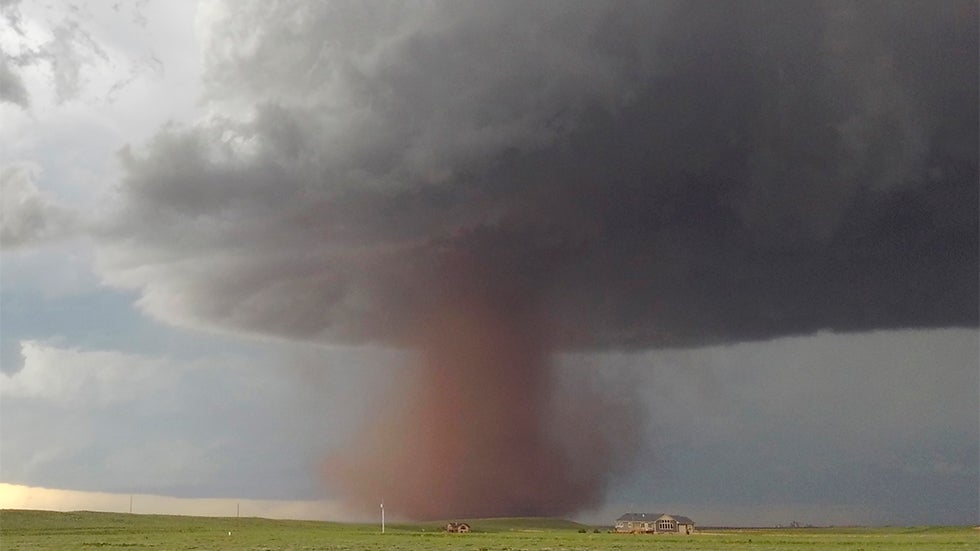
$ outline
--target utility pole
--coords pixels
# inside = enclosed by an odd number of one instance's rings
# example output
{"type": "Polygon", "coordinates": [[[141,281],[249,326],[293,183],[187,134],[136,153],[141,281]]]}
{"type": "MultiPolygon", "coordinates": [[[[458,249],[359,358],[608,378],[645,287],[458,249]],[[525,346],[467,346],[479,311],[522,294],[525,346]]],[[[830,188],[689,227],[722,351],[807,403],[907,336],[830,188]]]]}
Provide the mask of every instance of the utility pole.
{"type": "Polygon", "coordinates": [[[381,533],[384,534],[385,532],[385,516],[383,500],[382,498],[381,503],[381,533]]]}
{"type": "Polygon", "coordinates": [[[133,497],[131,493],[129,501],[129,513],[132,514],[133,510],[133,497]]]}

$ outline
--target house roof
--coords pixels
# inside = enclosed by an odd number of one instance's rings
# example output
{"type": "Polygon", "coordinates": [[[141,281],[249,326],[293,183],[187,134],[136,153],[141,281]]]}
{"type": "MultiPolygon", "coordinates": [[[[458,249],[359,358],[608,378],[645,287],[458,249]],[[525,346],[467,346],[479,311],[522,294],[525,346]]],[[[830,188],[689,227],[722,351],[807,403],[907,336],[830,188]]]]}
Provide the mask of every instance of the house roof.
{"type": "Polygon", "coordinates": [[[657,520],[663,517],[668,517],[676,521],[681,524],[694,524],[693,520],[687,517],[678,515],[670,515],[659,513],[655,514],[651,513],[627,513],[616,519],[617,521],[650,522],[657,520]]]}
{"type": "Polygon", "coordinates": [[[661,514],[641,513],[627,513],[616,519],[619,521],[652,521],[662,516],[661,514]]]}

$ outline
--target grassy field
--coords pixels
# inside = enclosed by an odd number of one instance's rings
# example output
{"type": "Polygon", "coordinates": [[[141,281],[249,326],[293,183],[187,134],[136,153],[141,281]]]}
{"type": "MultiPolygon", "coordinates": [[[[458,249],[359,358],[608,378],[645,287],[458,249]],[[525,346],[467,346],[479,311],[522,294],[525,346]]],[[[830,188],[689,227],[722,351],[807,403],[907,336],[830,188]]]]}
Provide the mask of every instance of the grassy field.
{"type": "Polygon", "coordinates": [[[852,551],[903,550],[980,550],[980,532],[974,528],[870,528],[751,530],[706,531],[692,536],[619,535],[605,532],[593,533],[592,528],[567,521],[550,519],[487,519],[470,521],[473,531],[469,534],[445,534],[440,523],[397,524],[388,526],[385,534],[380,534],[377,526],[248,518],[212,518],[84,512],[59,513],[54,512],[5,510],[0,513],[0,550],[53,550],[110,548],[177,550],[240,550],[263,551],[294,550],[457,550],[461,551],[666,550],[848,550],[852,551]]]}

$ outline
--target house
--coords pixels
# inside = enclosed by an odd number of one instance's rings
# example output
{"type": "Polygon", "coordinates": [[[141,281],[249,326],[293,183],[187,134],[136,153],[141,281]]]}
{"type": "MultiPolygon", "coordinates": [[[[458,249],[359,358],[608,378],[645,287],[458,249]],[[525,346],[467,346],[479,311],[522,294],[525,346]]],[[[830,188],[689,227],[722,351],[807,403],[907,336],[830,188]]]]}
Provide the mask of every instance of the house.
{"type": "Polygon", "coordinates": [[[678,515],[642,513],[627,513],[618,518],[615,525],[615,531],[622,533],[649,533],[692,534],[695,530],[694,522],[690,518],[678,515]]]}
{"type": "Polygon", "coordinates": [[[470,532],[470,525],[464,522],[449,522],[446,527],[446,531],[450,533],[466,533],[470,532]]]}

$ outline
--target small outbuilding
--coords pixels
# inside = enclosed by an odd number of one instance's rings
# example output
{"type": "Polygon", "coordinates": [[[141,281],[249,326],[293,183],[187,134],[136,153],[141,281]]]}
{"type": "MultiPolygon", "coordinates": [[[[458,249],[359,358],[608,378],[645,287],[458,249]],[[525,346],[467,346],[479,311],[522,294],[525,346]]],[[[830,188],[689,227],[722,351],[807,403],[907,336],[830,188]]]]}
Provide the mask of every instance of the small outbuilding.
{"type": "Polygon", "coordinates": [[[449,533],[466,533],[470,532],[470,524],[463,522],[449,522],[446,527],[446,531],[449,533]]]}
{"type": "Polygon", "coordinates": [[[695,530],[695,524],[690,518],[679,515],[640,513],[627,513],[618,518],[615,525],[615,531],[622,533],[680,534],[692,534],[695,530]]]}

